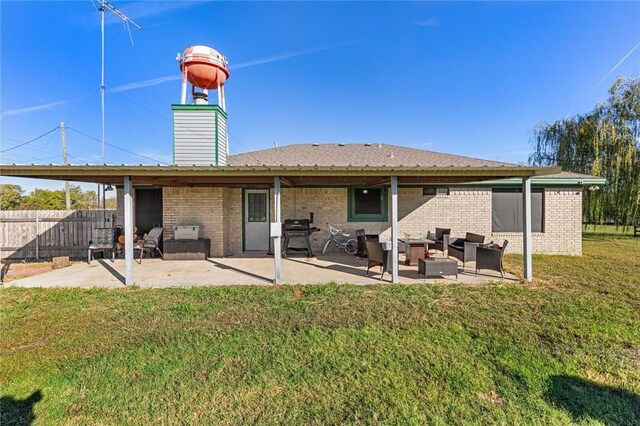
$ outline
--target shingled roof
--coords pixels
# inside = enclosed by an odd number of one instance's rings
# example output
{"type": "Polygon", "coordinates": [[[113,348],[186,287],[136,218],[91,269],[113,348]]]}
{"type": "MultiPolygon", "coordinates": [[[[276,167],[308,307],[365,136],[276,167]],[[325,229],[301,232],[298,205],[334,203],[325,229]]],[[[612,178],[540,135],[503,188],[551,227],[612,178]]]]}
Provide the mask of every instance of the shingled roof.
{"type": "Polygon", "coordinates": [[[333,166],[412,167],[518,167],[514,164],[487,160],[387,144],[366,144],[362,143],[334,144],[296,144],[228,156],[228,166],[333,166]]]}

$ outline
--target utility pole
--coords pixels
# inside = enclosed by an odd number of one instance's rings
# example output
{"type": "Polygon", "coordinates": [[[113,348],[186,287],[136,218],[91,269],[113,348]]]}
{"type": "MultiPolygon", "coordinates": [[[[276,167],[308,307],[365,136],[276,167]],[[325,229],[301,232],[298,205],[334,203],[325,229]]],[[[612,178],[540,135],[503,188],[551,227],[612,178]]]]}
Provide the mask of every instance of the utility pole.
{"type": "Polygon", "coordinates": [[[104,2],[100,2],[103,3],[99,10],[101,14],[101,82],[100,86],[101,98],[101,136],[102,146],[101,144],[102,152],[102,164],[105,164],[105,79],[104,77],[105,73],[104,69],[105,57],[104,50],[105,52],[104,14],[105,10],[104,2]]]}
{"type": "Polygon", "coordinates": [[[104,29],[105,21],[105,9],[109,9],[114,14],[121,19],[128,31],[130,23],[139,29],[143,29],[140,26],[121,12],[104,0],[99,0],[100,4],[99,11],[101,15],[101,82],[100,86],[101,96],[102,138],[102,164],[106,164],[105,155],[105,27],[104,29]]]}
{"type": "MultiPolygon", "coordinates": [[[[68,165],[67,151],[66,136],[66,130],[64,126],[64,122],[61,122],[60,125],[61,137],[62,147],[63,163],[65,166],[68,165]]],[[[65,181],[66,206],[66,210],[71,210],[70,187],[69,181],[65,181]]]]}
{"type": "MultiPolygon", "coordinates": [[[[101,117],[102,127],[101,131],[102,151],[102,165],[106,164],[105,149],[105,9],[107,9],[121,19],[129,34],[132,44],[134,43],[129,30],[129,23],[139,29],[143,29],[140,26],[128,17],[104,0],[98,0],[100,4],[99,11],[101,15],[101,82],[100,86],[101,98],[101,117]]],[[[105,190],[103,184],[102,189],[102,208],[105,209],[105,190]]],[[[98,183],[97,197],[98,195],[98,209],[100,206],[100,199],[101,185],[98,183]]]]}

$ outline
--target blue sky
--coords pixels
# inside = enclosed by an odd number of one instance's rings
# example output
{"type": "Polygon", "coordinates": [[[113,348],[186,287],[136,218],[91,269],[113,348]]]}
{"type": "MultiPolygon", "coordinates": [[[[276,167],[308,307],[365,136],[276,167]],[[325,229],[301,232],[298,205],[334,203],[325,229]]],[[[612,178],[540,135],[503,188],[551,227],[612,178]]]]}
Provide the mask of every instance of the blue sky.
{"type": "MultiPolygon", "coordinates": [[[[106,146],[106,160],[109,164],[171,162],[171,104],[180,101],[180,78],[176,54],[191,45],[202,44],[214,47],[228,57],[231,73],[226,88],[231,154],[293,143],[330,142],[380,142],[516,163],[527,161],[532,128],[538,123],[588,111],[607,96],[607,90],[619,75],[640,75],[640,3],[548,3],[444,3],[410,2],[298,3],[114,1],[110,3],[144,27],[130,30],[134,45],[119,20],[107,13],[106,38],[106,142],[141,156],[106,146]]],[[[90,1],[0,2],[0,133],[2,150],[30,140],[66,122],[70,163],[100,163],[101,157],[100,136],[100,17],[95,4],[90,1]]],[[[56,131],[27,145],[1,154],[1,163],[61,163],[60,133],[56,131]]],[[[62,183],[12,179],[29,191],[35,187],[62,188],[62,183]]]]}

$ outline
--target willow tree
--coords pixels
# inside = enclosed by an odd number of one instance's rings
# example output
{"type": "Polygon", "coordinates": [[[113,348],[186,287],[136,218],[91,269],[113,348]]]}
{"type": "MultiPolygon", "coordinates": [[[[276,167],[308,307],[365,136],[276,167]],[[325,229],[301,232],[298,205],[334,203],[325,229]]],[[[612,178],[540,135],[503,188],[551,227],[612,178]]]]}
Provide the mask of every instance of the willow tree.
{"type": "Polygon", "coordinates": [[[603,188],[590,188],[584,192],[583,212],[584,220],[588,223],[602,223],[606,221],[612,221],[617,225],[627,226],[633,223],[640,223],[640,78],[619,78],[610,89],[608,99],[594,108],[591,112],[551,123],[543,123],[536,126],[532,137],[533,152],[528,162],[535,165],[557,165],[568,171],[599,176],[607,179],[603,188]]]}

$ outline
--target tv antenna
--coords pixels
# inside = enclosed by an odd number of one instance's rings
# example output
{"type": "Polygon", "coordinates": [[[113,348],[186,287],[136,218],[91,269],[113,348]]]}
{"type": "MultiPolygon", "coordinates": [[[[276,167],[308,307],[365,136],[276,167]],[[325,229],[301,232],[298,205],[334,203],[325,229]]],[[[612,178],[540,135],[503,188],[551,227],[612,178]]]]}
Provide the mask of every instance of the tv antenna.
{"type": "Polygon", "coordinates": [[[104,76],[105,62],[105,37],[104,24],[105,20],[104,16],[105,9],[107,9],[120,18],[128,32],[132,45],[133,45],[129,24],[134,26],[139,29],[143,29],[138,24],[104,0],[98,0],[100,4],[99,11],[101,15],[101,83],[100,87],[101,95],[101,114],[102,130],[101,134],[102,148],[102,163],[106,165],[105,156],[105,80],[104,76]]]}

